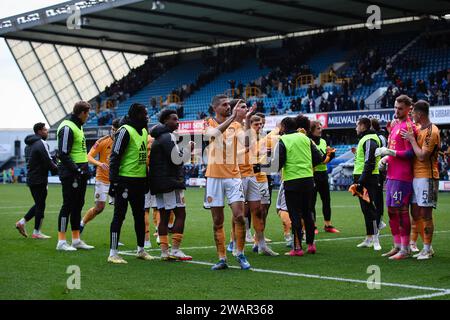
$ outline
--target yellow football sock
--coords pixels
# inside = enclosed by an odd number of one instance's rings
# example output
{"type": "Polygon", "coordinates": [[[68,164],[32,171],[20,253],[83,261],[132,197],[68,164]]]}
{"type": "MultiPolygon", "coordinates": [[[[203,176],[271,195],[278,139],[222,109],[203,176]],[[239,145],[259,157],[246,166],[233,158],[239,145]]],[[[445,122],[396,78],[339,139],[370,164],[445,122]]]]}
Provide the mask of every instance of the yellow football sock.
{"type": "Polygon", "coordinates": [[[251,213],[252,219],[253,227],[256,232],[264,232],[264,221],[262,216],[258,215],[254,212],[251,213]]]}
{"type": "Polygon", "coordinates": [[[149,212],[147,209],[144,214],[145,228],[145,241],[148,241],[149,239],[149,212]]]}
{"type": "Polygon", "coordinates": [[[429,245],[431,245],[433,236],[434,229],[434,225],[432,217],[428,219],[424,219],[423,221],[424,229],[423,227],[424,234],[423,243],[429,245]]]}
{"type": "Polygon", "coordinates": [[[245,244],[246,230],[245,222],[243,221],[235,221],[235,233],[236,245],[237,251],[242,252],[244,251],[245,244]]]}
{"type": "Polygon", "coordinates": [[[254,244],[258,244],[259,242],[264,240],[264,232],[265,226],[264,219],[261,212],[260,211],[260,215],[257,214],[257,212],[251,212],[251,218],[253,226],[255,233],[254,240],[254,244]]]}
{"type": "Polygon", "coordinates": [[[214,226],[214,237],[216,245],[216,249],[219,257],[219,259],[226,258],[225,239],[225,232],[223,227],[223,223],[222,225],[214,226]]]}
{"type": "Polygon", "coordinates": [[[174,233],[173,235],[172,233],[172,249],[179,249],[181,242],[183,238],[183,234],[178,233],[174,233]]]}
{"type": "Polygon", "coordinates": [[[169,247],[168,246],[168,235],[160,235],[160,247],[162,251],[167,251],[169,247]]]}
{"type": "Polygon", "coordinates": [[[416,242],[417,242],[419,236],[419,234],[423,242],[425,238],[424,230],[425,224],[423,217],[420,217],[416,220],[413,219],[411,231],[411,241],[416,242]]]}

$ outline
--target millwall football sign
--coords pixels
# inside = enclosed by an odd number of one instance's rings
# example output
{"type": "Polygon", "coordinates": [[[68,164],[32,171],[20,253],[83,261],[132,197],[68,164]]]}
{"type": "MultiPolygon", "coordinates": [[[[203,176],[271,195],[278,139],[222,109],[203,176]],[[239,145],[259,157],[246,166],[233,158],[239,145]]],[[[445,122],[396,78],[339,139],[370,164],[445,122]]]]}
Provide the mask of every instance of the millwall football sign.
{"type": "Polygon", "coordinates": [[[363,111],[332,113],[328,113],[328,128],[351,128],[355,127],[359,119],[363,117],[371,118],[375,118],[379,120],[381,126],[385,126],[388,122],[393,120],[394,111],[392,110],[383,110],[363,111]]]}
{"type": "MultiPolygon", "coordinates": [[[[363,117],[378,119],[380,125],[384,127],[390,121],[394,120],[394,109],[375,109],[377,110],[357,111],[348,111],[324,113],[314,113],[304,114],[311,120],[318,120],[321,122],[324,129],[343,129],[354,128],[358,120],[363,117]]],[[[440,106],[436,107],[430,107],[430,120],[436,124],[450,124],[450,106],[440,106]]],[[[295,118],[296,114],[286,114],[284,115],[270,116],[266,118],[266,124],[264,128],[267,132],[273,130],[278,122],[279,122],[284,118],[290,116],[295,118]]]]}

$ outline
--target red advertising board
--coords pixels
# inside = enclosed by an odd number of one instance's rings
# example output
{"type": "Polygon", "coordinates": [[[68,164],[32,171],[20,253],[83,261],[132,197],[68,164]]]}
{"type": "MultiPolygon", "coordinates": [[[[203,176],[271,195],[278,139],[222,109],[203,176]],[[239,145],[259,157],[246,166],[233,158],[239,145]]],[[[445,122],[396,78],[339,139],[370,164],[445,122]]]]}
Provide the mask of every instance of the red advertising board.
{"type": "Polygon", "coordinates": [[[202,133],[204,129],[205,122],[202,120],[194,120],[192,121],[180,121],[179,125],[178,134],[202,134],[202,133]]]}
{"type": "Polygon", "coordinates": [[[316,115],[316,119],[321,122],[322,126],[323,129],[328,128],[328,114],[326,113],[319,113],[317,114],[316,115]]]}

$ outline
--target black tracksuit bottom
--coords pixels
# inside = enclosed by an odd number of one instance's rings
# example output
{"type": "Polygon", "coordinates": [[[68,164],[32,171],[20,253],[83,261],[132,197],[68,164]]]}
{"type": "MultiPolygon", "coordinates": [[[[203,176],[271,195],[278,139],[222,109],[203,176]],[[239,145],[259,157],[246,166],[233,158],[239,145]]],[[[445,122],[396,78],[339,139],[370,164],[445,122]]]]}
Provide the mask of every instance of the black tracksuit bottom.
{"type": "Polygon", "coordinates": [[[295,238],[301,245],[302,237],[302,218],[305,224],[306,238],[306,244],[314,244],[314,222],[311,207],[311,201],[314,191],[314,179],[312,178],[304,178],[286,181],[284,181],[285,197],[288,210],[292,225],[292,232],[295,238]]]}
{"type": "MultiPolygon", "coordinates": [[[[366,235],[374,235],[378,233],[378,226],[380,222],[380,217],[379,212],[377,208],[378,199],[377,198],[379,191],[378,182],[378,175],[373,175],[369,177],[364,185],[368,192],[370,203],[367,202],[359,198],[360,206],[364,217],[366,229],[366,235]]],[[[356,181],[358,181],[359,176],[354,176],[356,181]]]]}
{"type": "Polygon", "coordinates": [[[146,188],[144,183],[121,183],[116,187],[114,197],[114,213],[110,228],[110,248],[113,250],[117,250],[120,237],[121,228],[128,208],[128,204],[130,204],[134,219],[134,225],[138,247],[144,247],[145,237],[145,219],[144,212],[146,188]]]}
{"type": "Polygon", "coordinates": [[[82,177],[80,178],[69,177],[67,178],[61,178],[62,187],[63,203],[60,212],[58,220],[58,232],[66,232],[69,218],[70,218],[71,230],[76,231],[80,230],[81,214],[85,201],[85,197],[87,185],[87,179],[82,177]]]}
{"type": "Polygon", "coordinates": [[[322,202],[322,210],[324,221],[331,221],[331,204],[329,185],[328,179],[328,175],[327,171],[320,171],[314,173],[314,178],[315,186],[313,195],[312,200],[312,209],[314,220],[316,222],[316,212],[315,208],[317,200],[317,194],[319,194],[322,202]]]}
{"type": "Polygon", "coordinates": [[[273,180],[272,176],[268,174],[267,177],[268,182],[269,196],[269,209],[270,207],[270,206],[272,202],[272,196],[273,184],[273,180]]]}
{"type": "Polygon", "coordinates": [[[34,218],[35,218],[35,225],[34,230],[41,230],[42,221],[44,218],[44,214],[46,205],[47,191],[47,183],[43,183],[45,184],[29,185],[29,187],[35,204],[31,207],[27,213],[24,218],[27,222],[34,218]]]}
{"type": "Polygon", "coordinates": [[[382,216],[383,218],[384,212],[384,196],[383,191],[384,183],[386,179],[386,175],[381,173],[380,173],[378,177],[377,200],[376,205],[376,207],[381,220],[382,216]]]}

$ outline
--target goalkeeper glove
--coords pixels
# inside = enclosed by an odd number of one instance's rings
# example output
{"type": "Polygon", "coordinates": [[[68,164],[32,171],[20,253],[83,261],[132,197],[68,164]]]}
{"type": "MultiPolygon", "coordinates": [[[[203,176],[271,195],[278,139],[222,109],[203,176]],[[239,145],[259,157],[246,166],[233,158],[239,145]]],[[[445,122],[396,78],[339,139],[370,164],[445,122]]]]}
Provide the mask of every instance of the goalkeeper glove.
{"type": "Polygon", "coordinates": [[[387,170],[387,164],[388,166],[387,159],[388,161],[388,156],[384,156],[386,157],[381,158],[378,165],[380,171],[384,171],[383,172],[387,170]]]}
{"type": "Polygon", "coordinates": [[[385,147],[380,147],[382,148],[377,148],[375,152],[375,156],[382,156],[380,157],[389,156],[396,156],[396,151],[394,150],[389,149],[385,147]]]}
{"type": "Polygon", "coordinates": [[[357,184],[352,184],[349,189],[348,191],[354,196],[357,196],[368,203],[370,203],[370,200],[368,194],[367,189],[362,186],[363,185],[357,184]]]}

